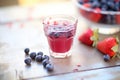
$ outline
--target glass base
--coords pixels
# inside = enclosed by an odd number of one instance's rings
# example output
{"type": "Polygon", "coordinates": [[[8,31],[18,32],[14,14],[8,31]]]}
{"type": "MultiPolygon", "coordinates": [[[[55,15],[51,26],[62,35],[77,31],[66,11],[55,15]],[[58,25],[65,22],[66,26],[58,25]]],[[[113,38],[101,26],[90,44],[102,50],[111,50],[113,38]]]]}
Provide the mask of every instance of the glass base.
{"type": "Polygon", "coordinates": [[[64,53],[57,53],[50,50],[50,55],[55,58],[66,58],[72,55],[71,54],[69,51],[64,53]]]}

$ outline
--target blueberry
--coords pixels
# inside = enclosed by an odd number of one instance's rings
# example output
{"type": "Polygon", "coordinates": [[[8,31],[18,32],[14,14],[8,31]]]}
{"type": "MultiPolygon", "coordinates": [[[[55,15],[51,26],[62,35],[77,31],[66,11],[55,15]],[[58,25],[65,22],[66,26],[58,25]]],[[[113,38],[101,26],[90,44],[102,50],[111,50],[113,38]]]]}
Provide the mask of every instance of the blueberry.
{"type": "Polygon", "coordinates": [[[93,0],[89,0],[90,3],[91,1],[91,3],[95,1],[93,0]]]}
{"type": "Polygon", "coordinates": [[[115,5],[113,10],[115,11],[119,11],[119,6],[115,5]]]}
{"type": "Polygon", "coordinates": [[[102,5],[101,8],[102,11],[107,11],[108,7],[107,5],[102,5]]]}
{"type": "Polygon", "coordinates": [[[32,62],[31,58],[27,58],[23,61],[28,65],[31,65],[31,60],[32,62]]]}
{"type": "Polygon", "coordinates": [[[115,5],[113,1],[107,1],[107,4],[110,9],[113,9],[115,5]]]}
{"type": "Polygon", "coordinates": [[[43,61],[45,59],[49,60],[49,56],[47,55],[43,55],[42,58],[43,61]]]}
{"type": "Polygon", "coordinates": [[[96,8],[100,7],[101,4],[100,4],[97,0],[92,3],[92,8],[96,8]]]}
{"type": "Polygon", "coordinates": [[[101,3],[106,4],[107,2],[107,0],[101,0],[101,3]]]}
{"type": "Polygon", "coordinates": [[[29,48],[25,48],[24,51],[26,55],[28,55],[30,51],[30,49],[29,48]]]}
{"type": "Polygon", "coordinates": [[[44,68],[46,68],[46,65],[51,62],[47,59],[45,59],[42,61],[42,66],[43,64],[44,68]]]}
{"type": "Polygon", "coordinates": [[[49,37],[52,38],[54,37],[54,32],[50,32],[52,33],[49,33],[49,37]]]}
{"type": "Polygon", "coordinates": [[[80,4],[81,4],[85,3],[81,0],[78,0],[79,5],[80,4]]]}
{"type": "Polygon", "coordinates": [[[110,56],[108,54],[103,56],[104,60],[105,62],[106,60],[106,62],[110,60],[110,56]]]}
{"type": "Polygon", "coordinates": [[[48,63],[46,66],[47,71],[53,71],[54,67],[51,63],[48,63]]]}
{"type": "Polygon", "coordinates": [[[35,59],[36,55],[36,52],[31,52],[30,55],[31,58],[34,59],[35,59]]]}
{"type": "Polygon", "coordinates": [[[42,56],[41,55],[37,55],[35,58],[36,61],[38,62],[42,62],[42,56]]]}
{"type": "Polygon", "coordinates": [[[41,51],[36,54],[39,55],[43,56],[43,51],[42,53],[41,51]]]}
{"type": "Polygon", "coordinates": [[[67,32],[66,33],[66,37],[69,38],[74,35],[72,33],[71,31],[67,32]]]}
{"type": "Polygon", "coordinates": [[[60,36],[60,32],[56,32],[55,34],[54,32],[54,37],[57,38],[61,37],[60,36]]]}

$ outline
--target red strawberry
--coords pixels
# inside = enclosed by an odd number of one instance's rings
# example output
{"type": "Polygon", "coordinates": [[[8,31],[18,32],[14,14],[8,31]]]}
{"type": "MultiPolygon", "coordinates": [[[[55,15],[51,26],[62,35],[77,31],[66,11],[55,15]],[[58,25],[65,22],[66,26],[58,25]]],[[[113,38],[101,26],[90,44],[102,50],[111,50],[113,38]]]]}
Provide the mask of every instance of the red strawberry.
{"type": "Polygon", "coordinates": [[[97,48],[97,49],[103,53],[104,54],[108,54],[111,58],[112,56],[113,58],[114,54],[115,56],[118,51],[118,39],[113,37],[109,37],[105,39],[99,42],[98,41],[97,48]]]}
{"type": "Polygon", "coordinates": [[[116,15],[116,23],[119,24],[120,24],[120,15],[116,15]]]}
{"type": "Polygon", "coordinates": [[[86,30],[83,34],[79,36],[78,40],[85,44],[89,46],[95,46],[98,39],[98,29],[94,30],[93,30],[89,28],[89,29],[86,30]]]}
{"type": "Polygon", "coordinates": [[[101,9],[100,11],[100,8],[95,8],[94,11],[96,12],[92,12],[92,10],[88,15],[88,19],[89,19],[94,22],[97,22],[101,19],[102,15],[100,13],[101,9]]]}

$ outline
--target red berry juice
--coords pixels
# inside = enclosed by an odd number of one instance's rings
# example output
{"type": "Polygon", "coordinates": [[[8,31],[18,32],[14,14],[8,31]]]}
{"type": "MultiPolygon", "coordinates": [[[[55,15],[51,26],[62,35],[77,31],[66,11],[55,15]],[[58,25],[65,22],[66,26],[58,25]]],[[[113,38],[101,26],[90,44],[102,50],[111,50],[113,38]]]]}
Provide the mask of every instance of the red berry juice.
{"type": "MultiPolygon", "coordinates": [[[[73,42],[73,35],[72,35],[68,37],[63,36],[55,37],[47,36],[48,41],[51,49],[53,52],[60,53],[64,53],[70,50],[71,46],[73,42]]],[[[63,33],[65,32],[61,33],[62,36],[62,34],[66,34],[68,33],[63,33]]],[[[56,34],[57,34],[57,33],[56,32],[56,34]]],[[[59,34],[59,33],[58,32],[58,34],[59,34]]]]}
{"type": "Polygon", "coordinates": [[[70,50],[71,46],[73,42],[73,38],[75,33],[76,28],[74,23],[73,25],[73,22],[66,20],[54,20],[50,19],[47,23],[47,24],[43,26],[46,26],[45,30],[48,41],[50,48],[53,52],[60,53],[64,53],[70,50]]]}

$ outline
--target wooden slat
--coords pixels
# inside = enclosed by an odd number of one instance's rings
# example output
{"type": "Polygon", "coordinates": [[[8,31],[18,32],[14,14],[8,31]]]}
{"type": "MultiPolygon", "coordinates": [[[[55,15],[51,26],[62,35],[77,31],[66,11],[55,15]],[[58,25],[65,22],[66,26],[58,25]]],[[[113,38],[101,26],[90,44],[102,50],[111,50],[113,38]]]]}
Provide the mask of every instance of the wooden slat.
{"type": "Polygon", "coordinates": [[[58,75],[54,76],[50,76],[39,78],[40,77],[36,78],[28,79],[30,80],[119,80],[120,78],[120,66],[116,67],[101,69],[94,70],[79,72],[71,73],[58,75]]]}

